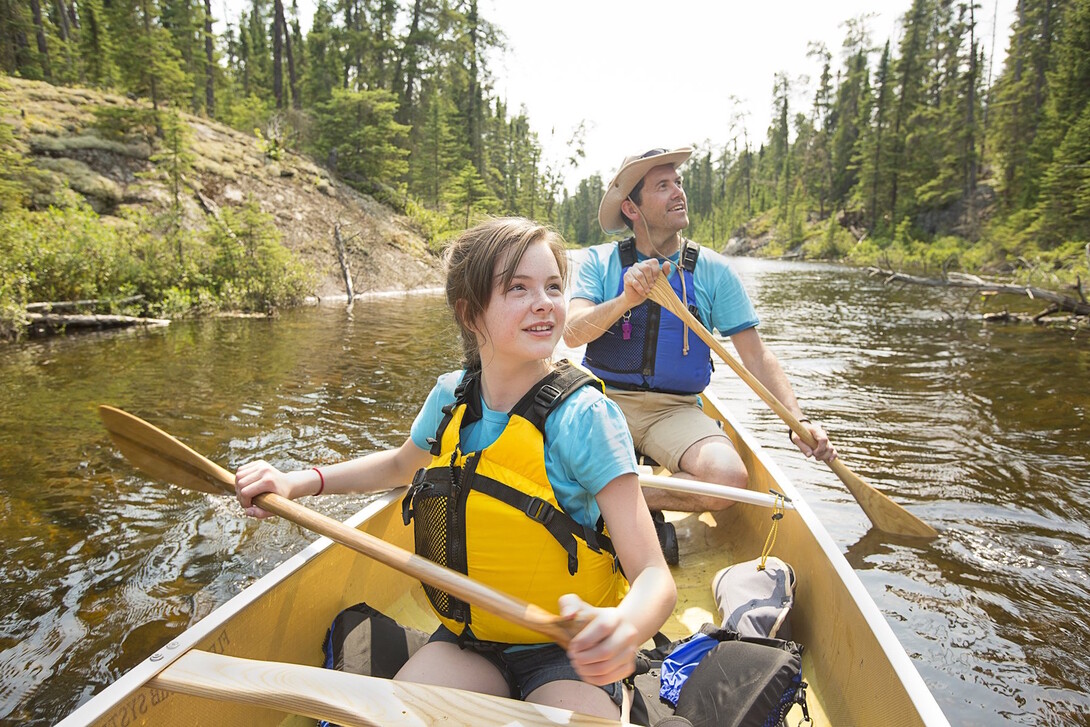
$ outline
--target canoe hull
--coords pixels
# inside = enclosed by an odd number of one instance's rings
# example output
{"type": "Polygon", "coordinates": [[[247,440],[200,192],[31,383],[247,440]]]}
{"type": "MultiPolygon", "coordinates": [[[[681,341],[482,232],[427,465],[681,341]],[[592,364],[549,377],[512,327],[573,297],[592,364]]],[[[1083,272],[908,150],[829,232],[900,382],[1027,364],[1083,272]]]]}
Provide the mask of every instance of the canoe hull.
{"type": "MultiPolygon", "coordinates": [[[[258,706],[195,697],[155,687],[155,677],[184,653],[197,650],[256,660],[318,666],[323,660],[321,646],[333,617],[345,607],[364,601],[408,626],[429,630],[436,624],[417,581],[322,537],[197,623],[70,715],[61,725],[158,726],[208,724],[257,725],[313,725],[313,719],[258,706]]],[[[791,617],[793,638],[805,647],[803,667],[814,725],[948,725],[945,717],[878,608],[820,523],[793,487],[744,430],[710,397],[706,397],[706,411],[720,416],[750,470],[752,491],[780,491],[796,504],[780,521],[772,552],[792,565],[798,578],[796,605],[791,617]]],[[[772,523],[768,508],[737,504],[724,512],[673,516],[681,548],[681,566],[673,570],[679,589],[678,607],[662,631],[677,639],[708,621],[718,621],[710,589],[712,576],[725,565],[759,557],[772,523]]],[[[412,531],[401,523],[401,489],[382,495],[347,522],[406,550],[412,550],[412,531]]],[[[554,720],[529,716],[522,724],[555,724],[554,720]]],[[[404,724],[425,724],[428,720],[407,715],[404,724]]]]}

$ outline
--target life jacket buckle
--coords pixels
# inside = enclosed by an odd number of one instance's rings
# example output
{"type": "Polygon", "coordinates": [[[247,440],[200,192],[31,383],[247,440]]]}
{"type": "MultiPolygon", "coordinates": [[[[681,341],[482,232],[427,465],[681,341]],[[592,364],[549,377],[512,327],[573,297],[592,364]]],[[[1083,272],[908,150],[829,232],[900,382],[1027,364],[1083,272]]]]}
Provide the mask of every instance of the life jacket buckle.
{"type": "Polygon", "coordinates": [[[535,404],[542,407],[547,411],[551,408],[553,404],[563,393],[559,388],[552,384],[544,384],[538,391],[535,396],[535,404]]]}
{"type": "Polygon", "coordinates": [[[551,504],[538,497],[532,497],[524,510],[525,514],[533,520],[542,524],[548,524],[551,520],[556,510],[551,504]]]}

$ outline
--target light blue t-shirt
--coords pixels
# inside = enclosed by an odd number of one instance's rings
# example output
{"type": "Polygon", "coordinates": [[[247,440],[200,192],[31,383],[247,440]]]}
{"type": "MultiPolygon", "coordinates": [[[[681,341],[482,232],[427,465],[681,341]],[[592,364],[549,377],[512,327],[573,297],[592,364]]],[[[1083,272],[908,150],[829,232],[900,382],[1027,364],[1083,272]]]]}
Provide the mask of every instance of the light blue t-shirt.
{"type": "MultiPolygon", "coordinates": [[[[740,280],[722,255],[702,247],[694,271],[695,301],[703,323],[727,337],[758,325],[759,319],[750,299],[740,280]]],[[[571,298],[584,298],[596,304],[615,298],[620,288],[622,269],[616,241],[588,248],[585,258],[579,266],[578,274],[573,283],[571,298]]],[[[669,256],[675,270],[680,253],[669,256]]],[[[637,261],[649,259],[637,251],[637,261]]]]}
{"type": "MultiPolygon", "coordinates": [[[[619,475],[638,472],[633,444],[625,419],[618,406],[593,387],[583,386],[566,399],[545,419],[545,468],[560,505],[572,518],[584,526],[594,528],[600,516],[600,510],[594,498],[597,493],[619,475]]],[[[453,371],[440,376],[412,425],[410,438],[417,447],[430,451],[431,446],[426,440],[434,437],[443,417],[442,408],[453,402],[455,389],[464,376],[465,371],[453,371]]],[[[461,447],[464,452],[477,451],[490,445],[499,437],[509,420],[509,413],[490,410],[482,399],[482,419],[463,428],[461,447]]]]}

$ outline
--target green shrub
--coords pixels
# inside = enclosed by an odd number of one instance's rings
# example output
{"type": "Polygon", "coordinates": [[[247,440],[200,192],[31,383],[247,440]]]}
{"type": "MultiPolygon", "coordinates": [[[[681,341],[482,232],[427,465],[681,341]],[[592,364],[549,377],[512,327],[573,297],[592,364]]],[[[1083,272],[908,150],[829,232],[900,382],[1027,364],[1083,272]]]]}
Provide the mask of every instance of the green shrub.
{"type": "Polygon", "coordinates": [[[251,311],[268,311],[277,307],[291,305],[301,301],[313,284],[313,275],[294,254],[281,244],[280,233],[273,224],[271,217],[261,212],[257,203],[251,199],[239,209],[224,209],[224,225],[209,229],[205,239],[213,252],[209,274],[214,283],[219,302],[227,307],[251,311]]]}

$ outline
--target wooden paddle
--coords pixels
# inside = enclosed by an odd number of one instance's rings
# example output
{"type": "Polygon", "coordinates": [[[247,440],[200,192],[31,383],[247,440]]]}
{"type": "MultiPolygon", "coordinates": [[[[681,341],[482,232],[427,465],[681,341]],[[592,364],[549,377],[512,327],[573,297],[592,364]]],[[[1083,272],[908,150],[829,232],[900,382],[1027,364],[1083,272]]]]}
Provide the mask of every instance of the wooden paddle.
{"type": "MultiPolygon", "coordinates": [[[[747,369],[719,342],[687,308],[677,296],[667,279],[667,275],[659,275],[648,297],[677,316],[717,353],[723,360],[802,440],[812,447],[816,446],[816,441],[807,428],[747,369]]],[[[939,536],[937,531],[874,488],[853,472],[838,457],[827,464],[846,486],[876,528],[892,534],[911,537],[932,538],[939,536]]]]}
{"type": "MultiPolygon", "coordinates": [[[[585,624],[576,620],[562,618],[537,606],[503,593],[456,572],[319,513],[274,493],[264,493],[252,499],[260,507],[377,560],[384,564],[521,626],[543,634],[565,648],[585,624]]],[[[149,475],[185,488],[213,494],[235,494],[233,474],[199,454],[169,434],[133,415],[108,405],[100,405],[99,413],[112,441],[130,462],[149,475]]]]}
{"type": "Polygon", "coordinates": [[[452,688],[377,678],[318,667],[247,659],[191,649],[150,681],[147,686],[201,697],[252,705],[264,709],[277,709],[289,714],[330,720],[345,727],[386,727],[390,725],[472,725],[476,727],[508,727],[512,725],[527,727],[596,727],[619,726],[618,721],[580,714],[565,709],[452,688]]]}

